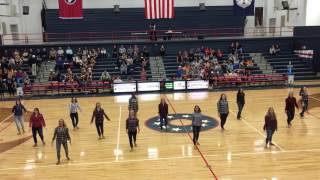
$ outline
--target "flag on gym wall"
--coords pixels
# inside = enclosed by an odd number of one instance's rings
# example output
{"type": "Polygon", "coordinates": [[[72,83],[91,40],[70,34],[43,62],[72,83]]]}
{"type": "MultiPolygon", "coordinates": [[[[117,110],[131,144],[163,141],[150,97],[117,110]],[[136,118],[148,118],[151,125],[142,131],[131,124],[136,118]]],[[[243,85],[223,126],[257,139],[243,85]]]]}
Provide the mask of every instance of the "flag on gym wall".
{"type": "Polygon", "coordinates": [[[256,0],[234,0],[234,4],[233,8],[234,10],[234,14],[238,16],[252,16],[254,15],[255,1],[256,0]]]}
{"type": "Polygon", "coordinates": [[[82,0],[59,0],[59,18],[64,19],[79,19],[83,18],[82,0]]]}
{"type": "Polygon", "coordinates": [[[165,18],[169,19],[174,17],[174,0],[145,0],[145,18],[148,19],[165,19],[165,18]]]}

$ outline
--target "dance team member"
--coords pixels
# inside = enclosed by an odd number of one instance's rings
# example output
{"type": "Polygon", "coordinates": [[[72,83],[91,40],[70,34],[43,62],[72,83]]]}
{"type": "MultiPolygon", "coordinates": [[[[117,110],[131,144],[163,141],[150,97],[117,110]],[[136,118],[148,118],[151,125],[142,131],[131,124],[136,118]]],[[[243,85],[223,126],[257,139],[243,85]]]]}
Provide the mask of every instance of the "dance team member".
{"type": "Polygon", "coordinates": [[[297,102],[295,97],[293,97],[293,92],[289,92],[289,94],[285,101],[285,111],[287,115],[287,121],[288,127],[291,127],[292,125],[291,123],[294,118],[295,114],[295,108],[299,109],[297,102]]]}
{"type": "Polygon", "coordinates": [[[224,130],[224,126],[226,122],[229,112],[229,108],[227,98],[225,94],[221,94],[221,96],[217,104],[218,114],[220,118],[221,122],[221,129],[224,130]]]}
{"type": "Polygon", "coordinates": [[[71,102],[69,106],[70,117],[72,121],[72,123],[74,130],[79,129],[78,124],[79,120],[78,113],[78,109],[81,112],[82,111],[80,105],[79,106],[78,101],[76,97],[72,97],[71,102]]]}
{"type": "Polygon", "coordinates": [[[244,93],[242,88],[241,87],[238,91],[237,96],[237,102],[238,108],[237,119],[240,120],[241,118],[242,109],[243,109],[245,102],[245,93],[244,93]]]}
{"type": "Polygon", "coordinates": [[[104,110],[104,109],[101,108],[101,104],[102,103],[98,102],[97,101],[96,106],[93,112],[90,124],[92,124],[95,119],[95,123],[97,131],[99,138],[98,137],[99,141],[101,139],[105,139],[104,132],[104,117],[109,121],[110,121],[109,117],[107,115],[104,110]]]}
{"type": "Polygon", "coordinates": [[[137,145],[136,143],[136,139],[137,133],[139,133],[140,132],[139,121],[136,116],[134,111],[132,109],[129,113],[129,116],[126,121],[126,131],[128,135],[130,147],[132,149],[130,150],[132,153],[133,149],[133,142],[136,148],[137,145]]]}
{"type": "Polygon", "coordinates": [[[161,97],[161,101],[159,105],[158,106],[158,110],[160,122],[160,127],[161,131],[163,129],[163,125],[164,125],[166,130],[167,130],[167,122],[168,116],[167,118],[168,114],[168,105],[163,97],[162,99],[161,97]]]}
{"type": "Polygon", "coordinates": [[[129,100],[129,104],[128,107],[129,113],[132,109],[134,111],[135,115],[137,115],[138,109],[138,100],[135,93],[132,93],[132,95],[129,100]]]}
{"type": "Polygon", "coordinates": [[[32,133],[34,141],[34,147],[38,146],[37,145],[37,132],[39,135],[43,145],[45,145],[45,143],[43,133],[43,127],[47,126],[46,125],[42,114],[40,113],[38,108],[34,108],[34,110],[30,118],[29,125],[30,128],[32,128],[32,133]]]}
{"type": "Polygon", "coordinates": [[[194,111],[192,115],[192,121],[193,137],[193,141],[194,145],[200,145],[198,141],[200,132],[201,131],[202,121],[203,117],[202,116],[200,107],[197,104],[194,108],[194,111]]]}
{"type": "Polygon", "coordinates": [[[69,133],[69,131],[63,119],[61,119],[60,118],[58,127],[56,127],[54,131],[54,135],[52,141],[52,145],[55,140],[56,140],[56,144],[57,158],[57,163],[55,164],[59,165],[60,163],[60,157],[61,145],[62,145],[65,151],[65,154],[68,161],[70,160],[69,156],[68,147],[68,140],[71,146],[71,139],[69,133]]]}
{"type": "Polygon", "coordinates": [[[305,111],[309,110],[308,109],[308,105],[310,103],[308,103],[309,101],[307,88],[306,87],[302,87],[304,88],[301,88],[299,95],[301,96],[301,102],[302,108],[302,112],[300,113],[300,117],[303,118],[304,116],[305,111]]]}
{"type": "Polygon", "coordinates": [[[266,115],[265,116],[265,123],[263,129],[265,132],[266,130],[266,145],[264,146],[268,147],[268,145],[275,145],[272,142],[272,137],[274,133],[277,129],[277,120],[276,115],[273,108],[271,106],[268,110],[266,115]]]}
{"type": "Polygon", "coordinates": [[[21,133],[20,127],[22,129],[22,133],[24,133],[25,132],[24,127],[24,113],[28,112],[27,111],[25,107],[21,103],[21,99],[17,99],[15,104],[12,109],[12,113],[14,114],[14,120],[18,131],[18,135],[22,134],[21,133]]]}

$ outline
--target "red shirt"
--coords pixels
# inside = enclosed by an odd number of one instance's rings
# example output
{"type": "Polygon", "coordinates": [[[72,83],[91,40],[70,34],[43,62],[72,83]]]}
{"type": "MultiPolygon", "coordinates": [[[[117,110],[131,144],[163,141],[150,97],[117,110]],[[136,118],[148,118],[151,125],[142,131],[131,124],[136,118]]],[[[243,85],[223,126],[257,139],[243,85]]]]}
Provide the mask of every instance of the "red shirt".
{"type": "Polygon", "coordinates": [[[30,118],[29,127],[33,127],[38,128],[45,127],[46,125],[43,117],[42,114],[38,114],[38,116],[37,116],[34,114],[32,114],[30,118]]]}

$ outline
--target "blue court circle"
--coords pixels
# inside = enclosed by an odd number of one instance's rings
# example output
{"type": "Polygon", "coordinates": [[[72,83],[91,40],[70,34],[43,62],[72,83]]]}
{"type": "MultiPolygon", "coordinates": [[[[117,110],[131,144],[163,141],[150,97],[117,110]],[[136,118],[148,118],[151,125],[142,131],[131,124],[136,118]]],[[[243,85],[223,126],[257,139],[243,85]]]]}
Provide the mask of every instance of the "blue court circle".
{"type": "MultiPolygon", "coordinates": [[[[167,129],[164,129],[164,131],[171,133],[187,133],[192,132],[192,127],[191,123],[192,119],[192,114],[191,114],[185,113],[187,114],[169,114],[168,117],[167,129]],[[189,125],[184,125],[186,124],[177,125],[169,122],[173,121],[177,121],[175,120],[188,120],[190,121],[189,125]]],[[[204,131],[212,129],[218,126],[219,122],[214,118],[209,116],[203,115],[203,121],[201,129],[201,131],[204,131]]],[[[156,131],[162,132],[160,126],[160,121],[159,116],[154,116],[156,117],[149,118],[145,123],[145,124],[147,127],[156,131]]]]}

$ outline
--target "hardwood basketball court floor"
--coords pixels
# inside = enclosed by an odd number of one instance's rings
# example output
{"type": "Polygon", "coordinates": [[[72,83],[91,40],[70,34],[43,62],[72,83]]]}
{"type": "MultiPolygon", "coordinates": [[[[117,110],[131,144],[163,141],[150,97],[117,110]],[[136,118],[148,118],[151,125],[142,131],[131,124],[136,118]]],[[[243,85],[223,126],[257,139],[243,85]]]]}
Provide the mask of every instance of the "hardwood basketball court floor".
{"type": "MultiPolygon", "coordinates": [[[[199,149],[195,149],[188,134],[179,132],[191,123],[186,119],[175,119],[170,122],[177,127],[171,132],[161,132],[147,127],[147,120],[157,116],[157,107],[161,94],[142,94],[138,96],[139,102],[139,110],[138,117],[140,121],[141,130],[137,140],[138,147],[131,153],[125,128],[125,120],[128,116],[127,103],[129,96],[125,95],[102,97],[84,97],[78,99],[82,109],[80,116],[79,130],[73,131],[68,112],[68,105],[71,99],[56,99],[24,100],[24,104],[29,111],[38,106],[46,121],[47,126],[44,130],[46,145],[34,148],[30,130],[18,137],[15,126],[10,115],[10,108],[14,105],[12,101],[0,102],[1,111],[0,134],[0,180],[69,179],[109,179],[113,180],[132,179],[196,179],[213,179],[228,180],[302,180],[300,179],[311,180],[320,179],[320,88],[309,88],[310,98],[310,108],[304,119],[299,118],[297,111],[292,128],[287,128],[284,110],[284,101],[290,89],[246,90],[246,101],[241,120],[236,119],[237,106],[235,101],[236,91],[225,91],[229,101],[230,113],[223,133],[220,129],[219,124],[215,124],[209,129],[200,133],[200,144],[199,149]],[[71,132],[72,144],[69,148],[71,161],[67,162],[64,158],[64,150],[61,154],[63,160],[61,165],[55,165],[56,159],[56,152],[51,143],[54,128],[58,125],[58,118],[64,118],[71,132]],[[273,138],[276,146],[265,149],[265,134],[262,129],[265,114],[268,107],[274,107],[278,118],[278,129],[273,138]],[[99,101],[112,121],[105,121],[105,140],[98,140],[95,125],[89,123],[95,103],[99,101]]],[[[177,113],[187,115],[193,112],[193,108],[196,104],[200,106],[203,114],[219,121],[216,104],[221,92],[178,92],[164,95],[171,104],[169,111],[174,116],[174,109],[177,113]]],[[[298,93],[299,89],[294,89],[295,95],[299,100],[298,93]]],[[[28,126],[28,117],[24,127],[28,126]]]]}

